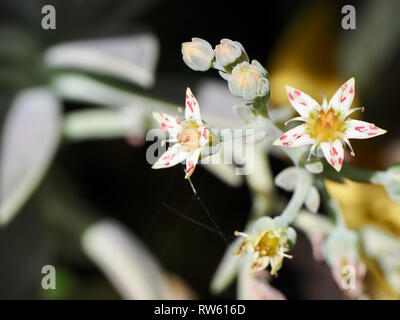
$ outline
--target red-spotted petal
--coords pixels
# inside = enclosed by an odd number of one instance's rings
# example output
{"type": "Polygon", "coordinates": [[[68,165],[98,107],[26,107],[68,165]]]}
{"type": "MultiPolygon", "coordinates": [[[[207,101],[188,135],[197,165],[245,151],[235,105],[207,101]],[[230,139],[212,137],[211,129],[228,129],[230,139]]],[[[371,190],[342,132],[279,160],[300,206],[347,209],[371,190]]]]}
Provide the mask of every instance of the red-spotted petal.
{"type": "Polygon", "coordinates": [[[272,144],[275,145],[280,145],[290,147],[296,147],[309,144],[313,144],[315,140],[309,136],[306,132],[306,124],[302,124],[290,130],[285,133],[272,144]]]}
{"type": "Polygon", "coordinates": [[[186,92],[186,96],[185,113],[186,120],[190,120],[191,119],[195,121],[198,125],[202,125],[203,124],[201,118],[199,105],[196,99],[190,89],[191,88],[187,88],[186,92]]]}
{"type": "Polygon", "coordinates": [[[177,133],[181,132],[181,121],[179,118],[166,114],[162,113],[152,112],[153,116],[155,120],[159,123],[162,128],[164,132],[168,132],[171,136],[176,137],[177,133]]]}
{"type": "Polygon", "coordinates": [[[161,155],[161,156],[157,161],[152,167],[154,169],[167,168],[175,165],[179,163],[185,159],[188,155],[188,153],[182,149],[182,146],[178,143],[177,143],[170,147],[169,147],[167,151],[161,155]]]}
{"type": "Polygon", "coordinates": [[[309,117],[310,112],[314,111],[315,110],[320,110],[320,105],[312,98],[308,95],[299,90],[296,89],[286,85],[286,89],[289,100],[291,104],[299,114],[303,117],[309,117]]]}
{"type": "Polygon", "coordinates": [[[200,138],[199,143],[201,147],[205,146],[209,141],[209,131],[206,126],[203,126],[198,128],[198,131],[200,135],[200,138]]]}
{"type": "Polygon", "coordinates": [[[345,136],[349,139],[365,139],[374,137],[386,133],[387,131],[376,126],[372,123],[364,122],[366,121],[354,120],[352,119],[347,121],[348,128],[347,128],[345,132],[345,136]]]}
{"type": "Polygon", "coordinates": [[[329,103],[329,107],[333,108],[336,111],[347,112],[349,109],[353,101],[355,92],[355,82],[354,78],[351,78],[340,87],[336,92],[331,99],[329,103]]]}
{"type": "Polygon", "coordinates": [[[190,153],[186,159],[186,171],[185,179],[188,179],[193,173],[196,166],[197,165],[200,154],[200,149],[196,149],[191,154],[190,153]]]}
{"type": "Polygon", "coordinates": [[[341,169],[343,163],[344,157],[344,151],[343,146],[340,140],[336,139],[333,143],[327,142],[321,142],[320,146],[327,161],[327,162],[339,172],[341,169]]]}

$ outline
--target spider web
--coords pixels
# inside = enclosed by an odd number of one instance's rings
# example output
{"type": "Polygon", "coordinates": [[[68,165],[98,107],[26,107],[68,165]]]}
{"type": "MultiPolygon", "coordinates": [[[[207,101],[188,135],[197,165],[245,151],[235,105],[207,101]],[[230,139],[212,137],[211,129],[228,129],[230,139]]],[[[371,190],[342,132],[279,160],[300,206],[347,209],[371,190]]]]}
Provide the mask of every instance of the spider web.
{"type": "MultiPolygon", "coordinates": [[[[156,221],[161,213],[163,208],[167,209],[169,212],[173,213],[182,219],[188,222],[198,226],[219,237],[223,240],[226,245],[229,245],[228,239],[235,239],[232,235],[224,233],[217,223],[212,214],[199,194],[190,178],[187,179],[193,193],[193,195],[190,200],[185,206],[187,209],[193,200],[196,200],[199,204],[212,225],[209,225],[199,221],[189,216],[183,212],[172,206],[167,203],[168,195],[172,186],[176,172],[175,168],[174,168],[169,179],[168,183],[163,195],[161,203],[157,208],[153,214],[146,231],[144,235],[145,240],[149,235],[154,226],[156,221]]],[[[183,168],[184,172],[186,170],[183,168]]],[[[200,181],[199,185],[202,183],[200,181]]]]}

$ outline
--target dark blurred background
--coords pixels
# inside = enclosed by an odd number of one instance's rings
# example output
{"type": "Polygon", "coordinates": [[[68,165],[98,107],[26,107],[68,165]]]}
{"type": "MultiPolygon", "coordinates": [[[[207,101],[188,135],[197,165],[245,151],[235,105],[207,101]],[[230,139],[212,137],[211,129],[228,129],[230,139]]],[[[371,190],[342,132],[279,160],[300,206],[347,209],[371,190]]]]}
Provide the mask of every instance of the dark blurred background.
{"type": "MultiPolygon", "coordinates": [[[[47,298],[76,299],[120,299],[119,295],[95,266],[81,251],[74,233],[48,217],[51,206],[84,213],[85,219],[112,217],[120,221],[142,240],[165,269],[181,277],[199,298],[217,298],[210,293],[209,283],[226,247],[224,241],[215,234],[181,217],[161,206],[163,201],[196,220],[210,224],[203,209],[194,198],[189,185],[182,177],[182,168],[178,166],[168,170],[152,171],[144,156],[149,143],[134,148],[124,138],[73,143],[63,141],[50,168],[40,186],[11,223],[0,230],[0,298],[35,299],[47,298]],[[57,291],[51,292],[40,289],[41,266],[51,264],[57,267],[57,291]]],[[[26,48],[16,60],[8,61],[2,53],[7,52],[4,41],[0,46],[0,107],[3,120],[12,97],[21,89],[45,82],[47,76],[38,63],[40,54],[51,45],[70,40],[109,37],[148,31],[154,33],[160,42],[160,53],[154,88],[146,90],[118,80],[120,86],[133,89],[181,105],[185,86],[193,86],[202,79],[219,78],[216,72],[201,73],[190,70],[181,59],[180,44],[194,37],[200,37],[215,45],[223,38],[237,40],[244,45],[249,56],[262,62],[273,78],[279,68],[271,70],[269,64],[279,59],[279,46],[295,21],[312,9],[328,12],[332,23],[328,32],[320,31],[334,41],[359,30],[344,31],[341,27],[341,8],[346,4],[355,5],[358,15],[364,9],[365,1],[197,1],[126,0],[118,1],[42,1],[0,0],[1,35],[9,44],[18,43],[26,48]],[[45,4],[53,4],[57,11],[57,30],[44,31],[40,27],[41,15],[40,8],[45,4]],[[14,30],[21,31],[22,36],[14,36],[14,30]]],[[[284,264],[279,276],[271,283],[290,299],[323,299],[342,298],[326,266],[313,260],[310,243],[301,233],[293,253],[294,259],[284,264]]],[[[224,232],[229,235],[245,226],[251,206],[251,197],[246,184],[236,188],[227,185],[200,166],[192,179],[203,200],[224,232]]],[[[368,119],[377,116],[377,121],[393,135],[387,141],[394,143],[398,142],[399,132],[396,122],[399,116],[397,101],[397,76],[399,72],[399,50],[375,75],[374,86],[366,84],[360,98],[368,111],[368,119]]],[[[332,49],[321,44],[304,53],[310,60],[332,49]]],[[[358,165],[379,168],[387,165],[377,156],[367,163],[360,161],[358,165]]],[[[82,109],[90,106],[77,103],[64,103],[64,112],[82,109]]],[[[288,165],[271,156],[272,167],[275,174],[288,165]]],[[[235,298],[235,286],[231,286],[220,298],[235,298]]],[[[345,81],[354,74],[343,74],[338,66],[337,73],[345,81]]],[[[332,68],[326,65],[326,73],[332,68]]],[[[385,148],[381,144],[376,150],[385,148]]]]}

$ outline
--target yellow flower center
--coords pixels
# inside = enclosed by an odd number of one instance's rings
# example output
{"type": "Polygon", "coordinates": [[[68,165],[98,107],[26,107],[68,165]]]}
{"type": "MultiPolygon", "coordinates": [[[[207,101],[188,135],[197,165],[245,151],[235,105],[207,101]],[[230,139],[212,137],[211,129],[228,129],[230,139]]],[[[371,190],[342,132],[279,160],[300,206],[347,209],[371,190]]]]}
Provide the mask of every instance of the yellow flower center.
{"type": "Polygon", "coordinates": [[[198,130],[199,126],[194,122],[190,121],[182,124],[182,130],[177,136],[178,142],[182,144],[186,147],[189,152],[194,150],[200,147],[200,134],[198,130]]]}
{"type": "Polygon", "coordinates": [[[272,230],[266,231],[254,249],[259,253],[259,257],[267,256],[271,257],[276,255],[279,251],[281,245],[282,247],[280,234],[277,233],[272,230]]]}
{"type": "Polygon", "coordinates": [[[306,130],[309,135],[316,140],[322,142],[328,142],[333,141],[341,137],[344,132],[346,128],[344,119],[332,109],[329,109],[326,113],[322,108],[321,110],[310,114],[310,117],[307,121],[307,125],[306,130]]]}

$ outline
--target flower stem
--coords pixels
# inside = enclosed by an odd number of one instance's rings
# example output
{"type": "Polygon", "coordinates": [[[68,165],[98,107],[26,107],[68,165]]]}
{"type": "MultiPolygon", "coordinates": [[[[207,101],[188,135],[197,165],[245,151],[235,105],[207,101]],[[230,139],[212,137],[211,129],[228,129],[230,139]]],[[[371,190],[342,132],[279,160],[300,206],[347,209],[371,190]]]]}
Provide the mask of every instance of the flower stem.
{"type": "Polygon", "coordinates": [[[341,176],[349,179],[356,182],[366,183],[375,182],[374,176],[376,176],[376,174],[380,171],[378,171],[356,168],[346,164],[344,164],[341,171],[341,176]]]}
{"type": "Polygon", "coordinates": [[[327,189],[324,181],[320,180],[318,183],[319,188],[321,192],[322,197],[327,207],[328,212],[329,212],[334,219],[337,227],[346,227],[346,224],[341,210],[339,205],[336,200],[333,199],[330,195],[327,189]]]}
{"type": "Polygon", "coordinates": [[[282,211],[281,217],[284,221],[286,225],[290,225],[294,220],[296,216],[306,199],[313,182],[312,175],[305,170],[300,169],[299,174],[294,193],[287,206],[283,212],[282,211]]]}

